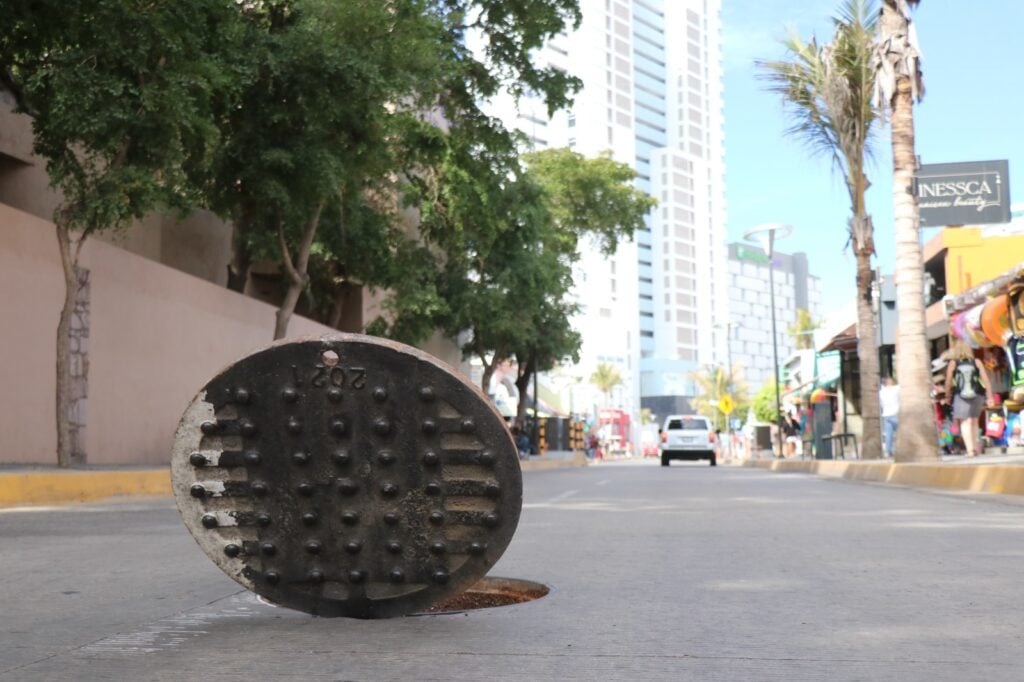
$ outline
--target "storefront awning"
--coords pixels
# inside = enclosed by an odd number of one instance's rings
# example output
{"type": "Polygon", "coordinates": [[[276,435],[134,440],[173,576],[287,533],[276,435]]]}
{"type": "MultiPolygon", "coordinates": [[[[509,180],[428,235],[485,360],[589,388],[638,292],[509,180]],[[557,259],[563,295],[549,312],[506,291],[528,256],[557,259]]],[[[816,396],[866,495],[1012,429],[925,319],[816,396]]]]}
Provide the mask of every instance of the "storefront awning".
{"type": "Polygon", "coordinates": [[[818,353],[824,353],[832,351],[843,351],[856,350],[858,341],[856,331],[856,324],[852,324],[841,332],[833,337],[818,353]]]}

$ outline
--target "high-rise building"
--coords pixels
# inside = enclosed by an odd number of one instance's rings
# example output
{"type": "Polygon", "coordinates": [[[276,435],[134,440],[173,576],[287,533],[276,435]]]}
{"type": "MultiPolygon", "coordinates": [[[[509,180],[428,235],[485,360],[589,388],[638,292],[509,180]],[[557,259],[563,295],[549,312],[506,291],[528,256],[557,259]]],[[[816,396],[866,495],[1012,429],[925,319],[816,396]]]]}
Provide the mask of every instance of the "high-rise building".
{"type": "Polygon", "coordinates": [[[527,100],[515,105],[509,98],[495,102],[498,115],[525,134],[535,149],[566,146],[590,157],[605,152],[637,169],[637,185],[660,202],[634,240],[621,246],[614,256],[607,259],[595,249],[587,249],[578,267],[576,282],[582,312],[577,324],[585,339],[580,370],[584,378],[600,362],[618,366],[625,384],[611,402],[636,414],[642,404],[659,413],[673,409],[664,398],[691,394],[692,387],[686,375],[706,363],[724,363],[727,310],[722,97],[720,52],[720,0],[581,0],[583,20],[579,30],[552,41],[537,57],[582,79],[584,86],[571,109],[549,118],[542,101],[527,100]]]}
{"type": "Polygon", "coordinates": [[[771,379],[774,369],[774,351],[772,343],[771,295],[769,268],[774,268],[777,349],[780,367],[797,347],[787,329],[796,321],[797,309],[807,309],[814,321],[820,320],[821,288],[819,278],[809,273],[806,253],[787,254],[774,252],[771,261],[761,248],[749,244],[731,243],[728,248],[730,331],[729,347],[732,365],[743,365],[743,376],[752,393],[771,379]]]}

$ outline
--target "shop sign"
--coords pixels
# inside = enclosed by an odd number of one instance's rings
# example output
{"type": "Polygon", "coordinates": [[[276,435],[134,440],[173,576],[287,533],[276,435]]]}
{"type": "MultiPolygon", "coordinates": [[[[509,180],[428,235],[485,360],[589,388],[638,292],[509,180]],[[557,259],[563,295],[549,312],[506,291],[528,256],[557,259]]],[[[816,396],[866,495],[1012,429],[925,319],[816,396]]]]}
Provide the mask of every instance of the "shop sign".
{"type": "Polygon", "coordinates": [[[1010,222],[1010,209],[1008,160],[922,165],[915,176],[916,193],[920,212],[920,223],[921,227],[1005,223],[1010,222]]]}
{"type": "Polygon", "coordinates": [[[840,379],[841,373],[841,360],[839,351],[831,351],[817,355],[815,360],[816,368],[816,378],[815,382],[818,387],[826,387],[835,383],[840,379]]]}
{"type": "Polygon", "coordinates": [[[769,257],[764,253],[759,250],[752,249],[741,245],[736,245],[736,259],[741,260],[748,261],[768,265],[770,261],[769,257]]]}

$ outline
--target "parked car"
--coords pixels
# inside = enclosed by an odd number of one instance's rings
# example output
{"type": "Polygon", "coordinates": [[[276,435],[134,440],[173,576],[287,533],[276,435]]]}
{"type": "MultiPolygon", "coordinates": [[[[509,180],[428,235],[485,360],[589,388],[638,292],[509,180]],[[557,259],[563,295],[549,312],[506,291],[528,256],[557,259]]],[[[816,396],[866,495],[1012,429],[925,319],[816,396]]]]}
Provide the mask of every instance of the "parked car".
{"type": "Polygon", "coordinates": [[[716,466],[715,435],[707,418],[697,415],[670,415],[665,420],[664,425],[660,432],[661,466],[668,466],[673,459],[694,461],[708,459],[711,466],[716,466]]]}

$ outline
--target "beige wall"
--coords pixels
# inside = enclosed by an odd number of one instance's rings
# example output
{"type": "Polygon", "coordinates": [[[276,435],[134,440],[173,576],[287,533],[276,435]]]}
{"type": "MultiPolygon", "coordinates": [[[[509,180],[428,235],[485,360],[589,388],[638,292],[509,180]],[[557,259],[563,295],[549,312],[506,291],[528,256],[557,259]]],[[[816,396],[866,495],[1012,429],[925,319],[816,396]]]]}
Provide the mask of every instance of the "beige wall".
{"type": "Polygon", "coordinates": [[[54,462],[56,443],[54,422],[55,334],[62,298],[62,279],[57,258],[57,242],[50,225],[0,204],[0,293],[0,326],[2,342],[0,356],[0,462],[54,462]]]}
{"type": "MultiPolygon", "coordinates": [[[[231,227],[208,211],[198,210],[184,218],[171,214],[152,213],[123,230],[99,234],[96,239],[223,286],[227,279],[227,264],[230,257],[231,227]]],[[[32,130],[30,117],[13,113],[11,98],[0,89],[0,202],[46,220],[51,220],[61,197],[50,188],[44,160],[32,154],[32,130]]]]}
{"type": "MultiPolygon", "coordinates": [[[[172,435],[180,414],[197,390],[222,367],[271,341],[275,308],[94,239],[83,250],[82,265],[91,271],[90,350],[87,449],[90,464],[167,462],[172,435]]],[[[0,204],[0,292],[0,318],[4,338],[0,362],[0,462],[54,463],[54,339],[63,287],[53,226],[48,222],[0,204]]],[[[294,335],[317,334],[332,330],[302,317],[294,317],[289,331],[294,335]]]]}
{"type": "Polygon", "coordinates": [[[0,89],[0,152],[7,154],[24,162],[31,162],[33,141],[31,120],[25,115],[15,114],[13,110],[15,103],[14,98],[4,90],[0,89]]]}

